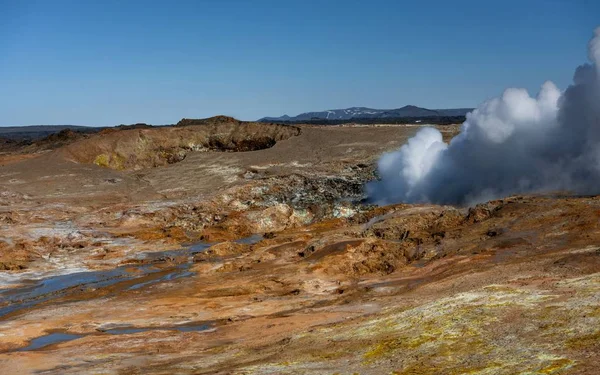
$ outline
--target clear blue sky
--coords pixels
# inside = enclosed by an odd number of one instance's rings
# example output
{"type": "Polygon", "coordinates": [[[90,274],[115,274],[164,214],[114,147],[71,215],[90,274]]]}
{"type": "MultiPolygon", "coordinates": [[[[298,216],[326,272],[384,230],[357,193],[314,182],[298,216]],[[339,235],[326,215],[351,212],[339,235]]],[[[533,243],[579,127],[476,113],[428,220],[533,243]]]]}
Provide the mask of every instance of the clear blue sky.
{"type": "Polygon", "coordinates": [[[250,121],[261,117],[354,106],[395,108],[410,104],[431,108],[469,107],[496,95],[509,86],[527,87],[533,93],[549,78],[565,89],[576,66],[586,61],[586,46],[594,27],[600,25],[600,0],[436,1],[339,1],[251,0],[173,1],[0,0],[0,125],[55,124],[113,125],[123,123],[145,122],[156,124],[173,123],[184,117],[206,117],[223,113],[250,121]]]}

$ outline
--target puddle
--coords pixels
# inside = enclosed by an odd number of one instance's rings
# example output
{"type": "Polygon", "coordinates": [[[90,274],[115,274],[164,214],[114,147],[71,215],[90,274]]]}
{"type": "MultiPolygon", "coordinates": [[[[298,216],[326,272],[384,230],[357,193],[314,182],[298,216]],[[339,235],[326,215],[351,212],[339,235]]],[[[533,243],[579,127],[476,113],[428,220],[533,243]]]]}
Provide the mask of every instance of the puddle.
{"type": "MultiPolygon", "coordinates": [[[[198,332],[205,331],[213,327],[209,324],[185,324],[181,325],[156,327],[142,327],[124,326],[103,330],[99,330],[102,334],[117,335],[132,334],[151,331],[159,331],[198,332]]],[[[57,344],[74,340],[88,336],[83,334],[72,334],[57,332],[45,335],[32,339],[26,347],[16,349],[16,351],[32,351],[46,348],[51,345],[57,344]]],[[[95,336],[99,334],[91,334],[95,336]]]]}
{"type": "Polygon", "coordinates": [[[192,264],[187,263],[178,266],[170,272],[158,278],[153,279],[146,281],[137,283],[127,288],[127,290],[137,290],[149,285],[156,284],[161,282],[170,281],[182,278],[189,277],[193,276],[196,273],[188,271],[191,265],[192,264]]]}
{"type": "Polygon", "coordinates": [[[200,242],[198,243],[192,244],[189,248],[191,255],[193,255],[199,252],[205,251],[207,249],[214,244],[209,244],[204,242],[200,242]]]}
{"type": "Polygon", "coordinates": [[[84,272],[56,276],[40,280],[29,286],[0,291],[0,318],[21,309],[32,307],[50,300],[73,295],[77,293],[96,290],[113,286],[120,283],[124,283],[127,290],[135,290],[154,284],[192,276],[196,273],[188,271],[193,263],[184,263],[179,265],[166,268],[159,264],[127,265],[108,270],[84,272]]]}
{"type": "Polygon", "coordinates": [[[31,351],[41,349],[51,345],[74,340],[85,336],[80,335],[61,333],[52,333],[47,335],[46,335],[33,339],[28,346],[16,350],[19,351],[31,351]]]}
{"type": "MultiPolygon", "coordinates": [[[[37,280],[21,280],[24,286],[8,289],[0,289],[0,318],[19,310],[29,308],[51,300],[69,296],[81,292],[91,291],[112,286],[119,283],[123,283],[126,290],[139,290],[147,286],[193,276],[196,274],[189,270],[193,263],[193,255],[203,251],[214,245],[204,242],[200,242],[178,250],[145,253],[141,253],[134,259],[148,261],[143,264],[129,264],[106,270],[78,272],[54,276],[37,280]]],[[[263,239],[263,235],[254,235],[235,241],[244,244],[254,244],[263,239]]]]}
{"type": "Polygon", "coordinates": [[[141,266],[122,266],[110,270],[83,272],[56,276],[45,279],[39,280],[30,286],[0,291],[0,303],[5,306],[0,307],[0,317],[24,308],[28,308],[47,301],[53,298],[58,298],[79,292],[107,287],[120,282],[131,280],[152,274],[161,270],[151,265],[143,265],[141,266]]]}
{"type": "Polygon", "coordinates": [[[233,241],[236,243],[250,245],[256,244],[264,239],[264,236],[261,234],[256,234],[251,236],[240,239],[233,241]]]}

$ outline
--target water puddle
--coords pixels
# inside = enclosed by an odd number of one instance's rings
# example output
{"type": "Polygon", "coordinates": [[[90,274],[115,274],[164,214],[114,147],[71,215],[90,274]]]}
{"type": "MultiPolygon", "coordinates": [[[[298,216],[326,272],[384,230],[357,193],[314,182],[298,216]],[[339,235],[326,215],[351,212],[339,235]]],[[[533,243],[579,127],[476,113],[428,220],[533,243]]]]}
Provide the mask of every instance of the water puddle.
{"type": "Polygon", "coordinates": [[[209,323],[200,324],[193,324],[188,324],[169,326],[147,327],[122,326],[108,329],[100,329],[101,334],[93,334],[89,335],[83,334],[71,334],[60,332],[51,333],[32,339],[28,345],[22,348],[17,349],[14,351],[31,351],[43,349],[51,345],[58,344],[74,340],[88,336],[96,336],[104,334],[115,335],[122,335],[153,331],[166,331],[189,332],[198,332],[205,331],[213,327],[209,323]]]}
{"type": "MultiPolygon", "coordinates": [[[[54,276],[40,280],[28,281],[26,286],[10,289],[0,290],[0,318],[21,309],[28,308],[50,300],[65,297],[79,293],[93,291],[114,286],[122,282],[126,290],[136,290],[150,285],[193,276],[193,272],[189,271],[193,261],[192,250],[187,248],[182,250],[143,254],[140,259],[148,261],[143,264],[133,264],[120,266],[114,269],[73,273],[69,274],[54,276]],[[164,265],[169,261],[182,264],[172,265],[164,265]]],[[[210,245],[204,243],[203,248],[208,248],[210,245]]],[[[196,249],[202,247],[198,245],[196,249]]]]}
{"type": "MultiPolygon", "coordinates": [[[[204,251],[214,244],[200,242],[178,250],[155,252],[141,253],[134,259],[137,263],[123,265],[113,269],[105,270],[78,272],[54,276],[37,280],[22,280],[23,286],[7,289],[0,289],[0,320],[5,316],[19,310],[33,307],[39,304],[55,299],[72,296],[78,293],[87,292],[115,286],[120,283],[127,290],[138,290],[148,286],[193,276],[196,274],[189,270],[193,263],[194,255],[204,251]]],[[[263,239],[263,235],[254,235],[235,241],[244,244],[254,244],[263,239]]]]}
{"type": "Polygon", "coordinates": [[[31,351],[41,349],[51,345],[74,340],[85,336],[81,335],[61,333],[52,333],[47,335],[46,335],[33,339],[28,346],[16,350],[19,351],[31,351]]]}
{"type": "Polygon", "coordinates": [[[171,271],[160,277],[137,283],[127,288],[127,290],[135,290],[140,289],[146,286],[168,281],[172,281],[178,279],[192,276],[196,273],[188,271],[191,266],[190,262],[185,264],[181,264],[171,271]]]}
{"type": "Polygon", "coordinates": [[[90,291],[108,287],[118,283],[148,276],[161,271],[161,269],[150,265],[142,265],[140,266],[123,266],[109,270],[82,272],[51,277],[37,281],[31,286],[0,291],[0,317],[8,314],[20,309],[32,307],[36,305],[52,299],[63,297],[80,292],[90,291]]]}
{"type": "Polygon", "coordinates": [[[252,245],[257,243],[263,240],[264,238],[265,237],[261,234],[257,234],[237,240],[233,241],[240,244],[252,245]]]}

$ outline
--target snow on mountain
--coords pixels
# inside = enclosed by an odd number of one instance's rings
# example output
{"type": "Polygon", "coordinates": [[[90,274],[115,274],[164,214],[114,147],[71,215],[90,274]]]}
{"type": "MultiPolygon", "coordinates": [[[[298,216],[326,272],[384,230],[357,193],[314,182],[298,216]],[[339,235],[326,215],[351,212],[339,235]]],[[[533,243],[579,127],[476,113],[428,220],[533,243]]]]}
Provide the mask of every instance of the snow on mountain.
{"type": "Polygon", "coordinates": [[[288,121],[292,122],[316,120],[348,120],[362,118],[388,118],[411,117],[429,117],[452,116],[464,116],[473,109],[468,108],[446,109],[428,109],[410,105],[395,109],[376,109],[364,107],[354,107],[343,109],[338,109],[315,112],[306,112],[293,117],[286,115],[278,117],[265,117],[257,120],[261,122],[267,122],[288,121]]]}

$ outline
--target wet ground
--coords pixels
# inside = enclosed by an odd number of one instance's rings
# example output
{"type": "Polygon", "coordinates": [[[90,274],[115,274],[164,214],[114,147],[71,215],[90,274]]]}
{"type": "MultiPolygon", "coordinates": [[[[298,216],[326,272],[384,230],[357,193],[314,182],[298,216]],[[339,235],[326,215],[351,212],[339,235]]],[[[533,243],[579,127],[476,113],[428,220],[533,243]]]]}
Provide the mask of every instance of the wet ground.
{"type": "MultiPolygon", "coordinates": [[[[57,301],[65,300],[84,291],[101,291],[110,287],[116,289],[137,290],[152,285],[164,282],[170,282],[182,278],[195,276],[195,272],[190,271],[194,261],[194,256],[206,250],[213,244],[198,242],[179,250],[142,253],[132,260],[125,260],[124,263],[132,263],[111,269],[94,271],[78,272],[35,280],[20,280],[18,287],[10,289],[10,285],[5,285],[5,289],[0,290],[0,322],[9,316],[13,316],[21,310],[31,308],[37,305],[57,301]],[[143,264],[136,265],[136,261],[143,264]]],[[[248,245],[255,244],[263,239],[263,235],[257,234],[236,240],[233,242],[248,245]]]]}

